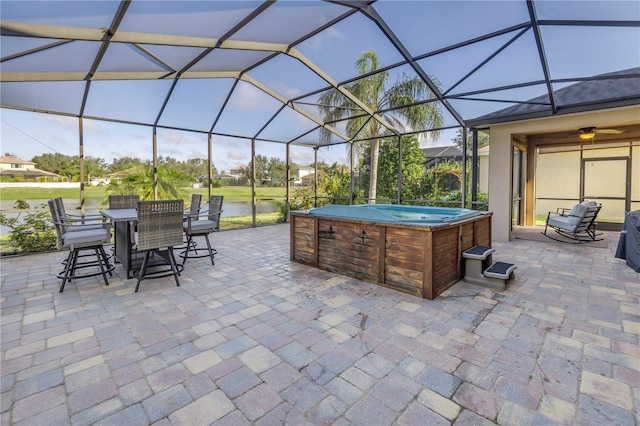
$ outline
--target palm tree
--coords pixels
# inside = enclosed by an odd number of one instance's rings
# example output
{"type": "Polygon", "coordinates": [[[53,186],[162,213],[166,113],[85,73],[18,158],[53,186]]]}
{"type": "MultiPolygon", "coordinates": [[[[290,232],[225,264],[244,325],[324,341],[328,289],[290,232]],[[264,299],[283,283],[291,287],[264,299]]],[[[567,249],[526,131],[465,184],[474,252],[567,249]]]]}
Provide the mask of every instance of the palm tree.
{"type": "MultiPolygon", "coordinates": [[[[404,75],[388,87],[390,76],[388,70],[365,77],[345,86],[346,89],[375,112],[379,112],[381,116],[397,129],[403,130],[437,128],[441,127],[444,120],[442,113],[435,102],[424,103],[401,109],[393,109],[406,105],[411,105],[419,101],[435,97],[423,80],[418,77],[411,77],[404,75]],[[389,112],[381,112],[389,108],[389,112]]],[[[359,107],[335,88],[322,94],[318,99],[321,116],[325,122],[347,119],[346,132],[351,139],[358,134],[364,139],[371,138],[371,169],[369,189],[369,203],[375,203],[377,183],[377,172],[380,138],[386,130],[380,122],[363,113],[359,107]]],[[[355,66],[360,76],[368,74],[380,68],[377,56],[373,51],[365,51],[356,59],[355,66]]],[[[330,142],[332,133],[323,127],[320,134],[322,142],[330,142]]],[[[432,136],[437,137],[439,132],[434,131],[432,136]]]]}
{"type": "MultiPolygon", "coordinates": [[[[153,183],[153,167],[148,161],[147,163],[135,166],[127,170],[120,184],[112,180],[107,189],[108,193],[116,195],[133,194],[138,194],[141,200],[153,200],[154,196],[153,183]]],[[[158,177],[157,182],[159,199],[177,199],[186,197],[186,192],[184,188],[189,182],[189,178],[174,168],[162,167],[158,167],[158,177]]]]}

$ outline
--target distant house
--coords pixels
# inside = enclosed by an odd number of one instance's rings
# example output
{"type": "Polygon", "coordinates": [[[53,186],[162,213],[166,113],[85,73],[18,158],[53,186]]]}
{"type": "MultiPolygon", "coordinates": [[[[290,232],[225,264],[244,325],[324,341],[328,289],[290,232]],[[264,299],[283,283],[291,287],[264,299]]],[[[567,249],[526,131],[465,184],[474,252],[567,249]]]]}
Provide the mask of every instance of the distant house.
{"type": "Polygon", "coordinates": [[[88,183],[89,185],[94,186],[108,185],[110,182],[110,178],[108,177],[92,177],[88,183]]]}
{"type": "Polygon", "coordinates": [[[305,179],[304,178],[315,173],[314,167],[306,166],[292,165],[291,170],[291,176],[293,180],[294,185],[309,185],[313,184],[313,180],[305,179]]]}
{"type": "Polygon", "coordinates": [[[240,166],[240,167],[232,169],[231,168],[225,178],[229,178],[232,181],[237,182],[241,182],[245,180],[246,178],[246,174],[245,172],[246,166],[240,166]]]}
{"type": "Polygon", "coordinates": [[[462,161],[463,153],[458,147],[454,146],[438,146],[440,147],[424,148],[422,150],[425,155],[425,167],[430,168],[435,166],[440,163],[448,161],[462,161]]]}
{"type": "Polygon", "coordinates": [[[7,155],[0,157],[0,176],[4,178],[10,178],[15,181],[15,180],[38,182],[49,182],[61,180],[62,176],[36,168],[36,163],[24,160],[14,156],[7,155]]]}

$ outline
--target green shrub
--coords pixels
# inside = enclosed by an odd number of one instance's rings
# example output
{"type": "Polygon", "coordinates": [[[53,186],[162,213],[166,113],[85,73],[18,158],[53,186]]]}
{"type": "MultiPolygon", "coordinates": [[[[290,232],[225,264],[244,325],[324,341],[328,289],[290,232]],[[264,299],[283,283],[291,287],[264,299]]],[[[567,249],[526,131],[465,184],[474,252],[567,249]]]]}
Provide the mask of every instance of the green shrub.
{"type": "MultiPolygon", "coordinates": [[[[488,194],[483,192],[478,192],[477,197],[477,202],[481,204],[476,208],[479,210],[487,210],[488,198],[488,194]]],[[[443,198],[444,201],[462,201],[462,192],[459,190],[455,190],[447,193],[443,198]]],[[[466,200],[466,208],[471,208],[471,194],[468,192],[466,200]]],[[[455,205],[448,204],[448,206],[453,207],[460,207],[455,205]]],[[[442,203],[443,206],[447,206],[447,203],[442,203]]]]}
{"type": "MultiPolygon", "coordinates": [[[[22,213],[21,211],[16,218],[9,218],[4,213],[0,213],[0,224],[11,229],[9,233],[9,242],[17,252],[22,254],[47,251],[56,248],[56,232],[49,213],[44,211],[34,211],[28,212],[21,219],[22,213]]],[[[30,208],[29,204],[22,200],[17,200],[15,204],[15,208],[21,210],[25,210],[30,208]]],[[[47,207],[43,203],[39,208],[43,209],[47,207]]]]}
{"type": "MultiPolygon", "coordinates": [[[[294,189],[292,193],[290,208],[291,211],[298,210],[307,210],[314,207],[314,198],[315,196],[313,187],[300,187],[294,189]]],[[[285,222],[287,209],[286,201],[278,201],[276,205],[278,209],[278,222],[285,222]]]]}

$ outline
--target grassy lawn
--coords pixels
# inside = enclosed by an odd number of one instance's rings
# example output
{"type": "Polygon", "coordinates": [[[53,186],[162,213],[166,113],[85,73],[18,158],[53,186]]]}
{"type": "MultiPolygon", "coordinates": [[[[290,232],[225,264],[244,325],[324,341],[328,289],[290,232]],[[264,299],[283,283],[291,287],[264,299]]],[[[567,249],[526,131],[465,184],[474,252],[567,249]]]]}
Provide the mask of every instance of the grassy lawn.
{"type": "MultiPolygon", "coordinates": [[[[58,188],[54,189],[44,188],[2,188],[0,191],[0,197],[5,200],[16,200],[45,199],[58,197],[69,198],[79,198],[79,190],[75,188],[58,188]]],[[[225,196],[225,201],[247,201],[251,200],[251,188],[244,186],[226,186],[219,188],[213,188],[213,194],[225,196]]],[[[271,200],[284,199],[286,196],[286,189],[282,187],[257,187],[256,192],[257,200],[271,200]]],[[[95,198],[106,199],[108,195],[105,186],[89,186],[85,188],[85,198],[95,198]]],[[[186,194],[185,201],[189,201],[191,193],[196,193],[201,194],[206,197],[208,193],[208,188],[183,188],[186,194]]]]}
{"type": "MultiPolygon", "coordinates": [[[[234,229],[247,228],[252,226],[252,219],[250,215],[247,216],[221,217],[220,222],[221,231],[234,229]]],[[[276,212],[272,213],[264,213],[256,215],[256,225],[262,225],[273,224],[278,223],[278,217],[280,215],[276,212]]]]}
{"type": "MultiPolygon", "coordinates": [[[[224,196],[225,201],[247,201],[251,199],[251,188],[244,186],[225,186],[218,188],[213,188],[213,194],[224,196]]],[[[286,195],[286,188],[282,187],[256,187],[256,196],[258,200],[272,200],[285,199],[286,195]]],[[[190,191],[207,196],[208,192],[208,188],[201,188],[197,189],[187,189],[190,191]]]]}
{"type": "MultiPolygon", "coordinates": [[[[5,200],[17,200],[46,199],[58,197],[69,198],[79,198],[79,189],[75,188],[43,188],[35,187],[33,188],[22,187],[18,188],[0,188],[0,197],[5,200]]],[[[89,187],[85,188],[85,197],[105,198],[107,196],[106,187],[89,187]]]]}

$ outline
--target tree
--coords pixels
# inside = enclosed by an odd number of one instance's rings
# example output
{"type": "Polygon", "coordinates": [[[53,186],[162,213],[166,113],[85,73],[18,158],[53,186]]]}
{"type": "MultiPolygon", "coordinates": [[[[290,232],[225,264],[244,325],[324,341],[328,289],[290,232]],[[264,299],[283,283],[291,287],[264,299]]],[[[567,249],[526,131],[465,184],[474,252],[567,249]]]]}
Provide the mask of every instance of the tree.
{"type": "MultiPolygon", "coordinates": [[[[115,195],[138,194],[141,200],[154,200],[153,175],[153,168],[149,161],[146,163],[140,166],[132,168],[130,173],[123,177],[120,183],[112,180],[106,191],[115,195]]],[[[183,188],[188,185],[188,177],[176,170],[165,167],[158,167],[158,199],[174,199],[185,198],[187,194],[183,188]]]]}
{"type": "MultiPolygon", "coordinates": [[[[329,197],[328,202],[332,204],[349,204],[351,191],[351,178],[349,169],[335,162],[330,167],[324,162],[318,165],[319,175],[319,191],[323,194],[329,197]]],[[[356,197],[363,196],[357,192],[356,197]]]]}
{"type": "MultiPolygon", "coordinates": [[[[268,169],[267,171],[268,160],[266,156],[259,154],[255,156],[255,175],[256,183],[259,184],[268,178],[268,169]]],[[[243,173],[245,178],[249,181],[251,181],[252,167],[252,162],[250,161],[247,166],[242,168],[243,173]]]]}
{"type": "MultiPolygon", "coordinates": [[[[482,148],[489,145],[490,140],[488,134],[484,132],[478,132],[478,148],[482,148]]],[[[463,146],[462,141],[462,130],[458,129],[456,134],[452,141],[456,146],[462,150],[463,146]]],[[[469,131],[467,134],[467,148],[471,149],[472,144],[473,140],[472,136],[472,132],[469,131]]]]}
{"type": "Polygon", "coordinates": [[[284,184],[286,181],[286,165],[284,161],[276,157],[270,157],[268,161],[267,167],[269,176],[271,180],[272,184],[284,184]]]}
{"type": "MultiPolygon", "coordinates": [[[[286,178],[286,166],[284,161],[276,157],[267,158],[266,156],[259,154],[255,156],[255,178],[257,184],[263,184],[267,182],[274,184],[278,182],[285,182],[286,178]]],[[[249,162],[247,166],[241,167],[245,178],[249,181],[251,178],[252,162],[249,162]]]]}
{"type": "MultiPolygon", "coordinates": [[[[368,76],[344,86],[348,91],[367,105],[369,109],[379,114],[395,127],[402,130],[436,128],[441,127],[444,120],[442,113],[435,102],[421,103],[408,108],[392,109],[406,105],[411,105],[421,100],[433,99],[434,95],[423,80],[418,77],[411,77],[404,74],[395,82],[388,87],[390,76],[389,70],[369,75],[380,67],[375,52],[365,51],[356,59],[355,66],[359,74],[368,76]]],[[[325,122],[347,119],[346,131],[348,136],[352,138],[359,134],[363,139],[370,138],[370,164],[371,168],[369,188],[369,202],[374,202],[377,195],[379,139],[386,130],[380,122],[366,114],[353,102],[336,89],[331,89],[320,96],[318,101],[321,114],[325,122]]],[[[321,128],[321,140],[326,143],[331,140],[331,134],[327,128],[321,128]]],[[[432,136],[437,137],[439,133],[434,131],[432,136]]]]}
{"type": "MultiPolygon", "coordinates": [[[[402,192],[401,196],[403,200],[407,200],[423,198],[427,193],[426,189],[423,184],[425,172],[425,155],[419,145],[418,138],[414,135],[408,135],[403,137],[402,142],[402,192]]],[[[388,137],[381,140],[378,170],[378,193],[381,198],[387,198],[396,199],[398,195],[399,150],[397,137],[388,137]]],[[[370,168],[364,167],[365,171],[370,168]]]]}
{"type": "Polygon", "coordinates": [[[168,157],[158,156],[157,161],[158,166],[164,167],[168,169],[180,169],[182,166],[182,162],[172,157],[168,157]]]}
{"type": "Polygon", "coordinates": [[[88,182],[90,181],[92,176],[104,176],[108,168],[105,160],[101,158],[88,156],[89,157],[85,157],[84,165],[85,181],[88,182]]]}
{"type": "MultiPolygon", "coordinates": [[[[80,156],[71,156],[59,153],[47,153],[38,156],[34,156],[31,161],[37,164],[39,169],[65,176],[73,181],[80,181],[80,156]]],[[[103,176],[106,172],[108,168],[105,160],[98,157],[86,156],[84,160],[85,182],[88,182],[92,176],[103,176]]]]}
{"type": "Polygon", "coordinates": [[[140,159],[132,157],[124,157],[116,158],[111,162],[110,169],[111,173],[122,171],[133,168],[133,167],[142,165],[144,163],[140,159]]]}
{"type": "MultiPolygon", "coordinates": [[[[76,156],[70,156],[59,153],[47,153],[32,157],[31,161],[35,163],[39,169],[65,176],[69,176],[74,175],[74,160],[79,158],[76,156]]],[[[76,169],[78,175],[80,169],[76,169]]]]}
{"type": "MultiPolygon", "coordinates": [[[[193,180],[197,180],[201,177],[208,176],[208,162],[206,159],[198,158],[191,158],[183,162],[182,168],[184,173],[189,176],[193,180]]],[[[214,175],[218,174],[217,170],[212,163],[212,174],[214,175]]]]}

